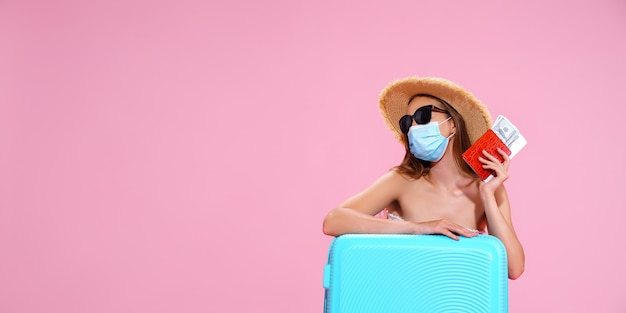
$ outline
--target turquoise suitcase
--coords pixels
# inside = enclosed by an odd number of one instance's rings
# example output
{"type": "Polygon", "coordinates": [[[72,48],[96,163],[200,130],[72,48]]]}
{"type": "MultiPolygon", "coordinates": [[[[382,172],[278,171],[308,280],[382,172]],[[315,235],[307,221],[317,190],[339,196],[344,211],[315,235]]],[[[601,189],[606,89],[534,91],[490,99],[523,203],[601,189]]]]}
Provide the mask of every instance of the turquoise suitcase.
{"type": "Polygon", "coordinates": [[[431,313],[442,312],[490,312],[497,313],[508,312],[508,280],[507,259],[504,246],[497,238],[489,235],[481,235],[471,238],[461,237],[458,242],[442,235],[433,235],[347,234],[335,238],[330,245],[327,264],[324,269],[324,278],[323,285],[325,289],[324,306],[324,313],[363,313],[374,312],[378,313],[423,312],[431,313]]]}

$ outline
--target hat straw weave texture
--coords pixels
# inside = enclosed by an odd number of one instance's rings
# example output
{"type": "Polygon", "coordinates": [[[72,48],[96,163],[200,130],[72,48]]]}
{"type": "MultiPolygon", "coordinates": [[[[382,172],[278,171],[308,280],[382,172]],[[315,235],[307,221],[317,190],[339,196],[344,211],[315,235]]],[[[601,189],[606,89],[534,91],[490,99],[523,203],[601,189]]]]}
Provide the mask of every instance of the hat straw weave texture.
{"type": "Polygon", "coordinates": [[[492,123],[490,114],[486,106],[469,92],[454,82],[442,78],[432,77],[419,77],[415,76],[394,81],[385,87],[381,92],[379,98],[379,109],[387,125],[401,143],[404,143],[405,137],[401,131],[399,125],[399,121],[401,117],[407,114],[407,110],[409,99],[416,94],[426,94],[434,96],[444,100],[454,108],[464,119],[469,137],[472,144],[491,127],[492,123]]]}

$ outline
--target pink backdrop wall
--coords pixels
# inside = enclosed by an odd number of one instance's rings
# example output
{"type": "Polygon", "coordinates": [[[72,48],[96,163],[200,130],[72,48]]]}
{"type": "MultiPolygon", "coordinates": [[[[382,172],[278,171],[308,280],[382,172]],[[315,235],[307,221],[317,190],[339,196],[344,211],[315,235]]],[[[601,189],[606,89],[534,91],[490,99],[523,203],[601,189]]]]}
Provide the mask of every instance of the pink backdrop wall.
{"type": "Polygon", "coordinates": [[[364,187],[401,160],[402,149],[386,129],[376,107],[378,93],[390,81],[413,74],[440,76],[457,81],[487,103],[494,117],[504,113],[520,127],[530,143],[513,161],[509,186],[514,220],[527,254],[526,274],[510,284],[510,312],[626,312],[626,273],[623,237],[624,212],[623,183],[626,173],[620,148],[625,142],[626,3],[622,1],[394,1],[393,5],[374,1],[3,1],[0,9],[0,312],[322,312],[322,271],[330,238],[321,234],[322,219],[330,208],[364,187]]]}

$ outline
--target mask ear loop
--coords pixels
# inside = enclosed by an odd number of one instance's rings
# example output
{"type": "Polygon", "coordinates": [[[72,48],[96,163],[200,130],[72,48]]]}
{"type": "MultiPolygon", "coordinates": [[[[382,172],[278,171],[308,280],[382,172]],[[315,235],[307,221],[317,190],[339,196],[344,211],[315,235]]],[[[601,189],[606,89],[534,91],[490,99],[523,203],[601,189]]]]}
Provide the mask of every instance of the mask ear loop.
{"type": "Polygon", "coordinates": [[[440,125],[447,122],[448,121],[453,117],[449,116],[447,119],[439,123],[439,125],[440,125]]]}
{"type": "MultiPolygon", "coordinates": [[[[448,121],[452,118],[451,116],[449,117],[445,120],[438,124],[440,125],[447,122],[448,121]]],[[[448,139],[455,135],[457,133],[455,132],[454,132],[448,136],[447,139],[448,139]]]]}

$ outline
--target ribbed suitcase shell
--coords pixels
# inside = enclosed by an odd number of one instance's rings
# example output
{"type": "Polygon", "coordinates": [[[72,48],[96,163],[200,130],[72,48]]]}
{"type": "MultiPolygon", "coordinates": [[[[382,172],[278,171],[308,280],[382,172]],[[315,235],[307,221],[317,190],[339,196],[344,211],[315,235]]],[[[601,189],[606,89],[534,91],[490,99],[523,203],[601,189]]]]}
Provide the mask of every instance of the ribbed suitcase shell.
{"type": "Polygon", "coordinates": [[[458,242],[442,235],[376,235],[351,234],[340,236],[334,239],[329,249],[328,262],[324,269],[324,286],[325,290],[324,313],[350,313],[425,312],[429,313],[446,312],[508,312],[508,281],[506,252],[502,243],[495,237],[488,235],[481,235],[471,238],[461,237],[458,242]]]}

